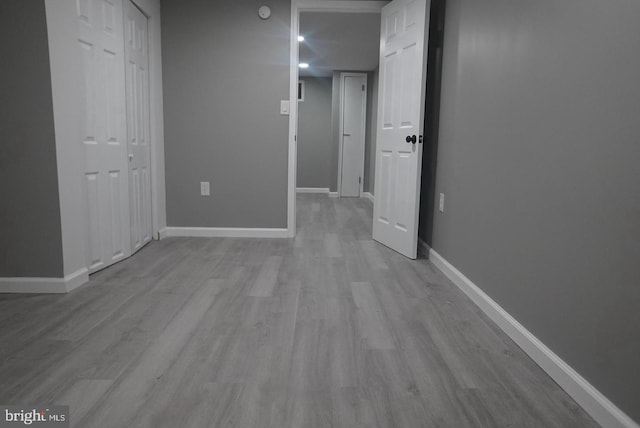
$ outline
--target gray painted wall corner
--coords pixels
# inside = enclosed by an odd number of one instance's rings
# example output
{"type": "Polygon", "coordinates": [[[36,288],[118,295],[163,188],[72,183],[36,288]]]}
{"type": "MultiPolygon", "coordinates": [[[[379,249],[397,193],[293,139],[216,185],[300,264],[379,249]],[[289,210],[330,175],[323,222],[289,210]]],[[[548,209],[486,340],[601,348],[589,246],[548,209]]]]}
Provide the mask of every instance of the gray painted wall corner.
{"type": "Polygon", "coordinates": [[[165,118],[165,148],[167,215],[167,226],[207,227],[287,228],[287,214],[288,116],[279,115],[279,102],[289,98],[290,0],[275,0],[270,3],[272,14],[269,20],[261,20],[257,14],[257,4],[250,2],[206,2],[198,0],[174,1],[161,1],[163,78],[165,118]],[[200,181],[210,181],[211,197],[202,197],[199,193],[200,181]]]}
{"type": "Polygon", "coordinates": [[[53,277],[58,278],[63,276],[63,261],[61,228],[51,81],[47,29],[44,1],[4,0],[0,4],[0,54],[3,59],[3,65],[0,69],[0,91],[2,98],[0,105],[0,126],[2,130],[2,143],[0,147],[0,193],[2,200],[0,209],[0,277],[53,277]]]}
{"type": "Polygon", "coordinates": [[[332,96],[331,119],[331,170],[336,172],[331,176],[330,189],[331,192],[337,192],[338,188],[338,173],[337,175],[339,160],[339,142],[340,137],[339,133],[340,115],[340,71],[334,71],[332,77],[332,96]]]}
{"type": "Polygon", "coordinates": [[[363,190],[374,195],[375,179],[376,146],[377,136],[377,121],[378,99],[378,82],[379,70],[378,68],[368,73],[367,98],[367,109],[365,149],[365,165],[363,190]]]}
{"type": "Polygon", "coordinates": [[[305,100],[298,103],[297,174],[297,188],[331,188],[331,174],[338,173],[331,168],[331,159],[332,155],[331,136],[332,81],[331,77],[300,77],[305,83],[305,100]]]}

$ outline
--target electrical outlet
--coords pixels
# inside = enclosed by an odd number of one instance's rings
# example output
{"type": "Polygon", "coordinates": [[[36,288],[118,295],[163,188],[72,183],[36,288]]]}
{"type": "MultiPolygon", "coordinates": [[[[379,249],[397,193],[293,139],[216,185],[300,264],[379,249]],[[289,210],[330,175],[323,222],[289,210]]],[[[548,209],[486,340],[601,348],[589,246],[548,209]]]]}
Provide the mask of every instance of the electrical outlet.
{"type": "Polygon", "coordinates": [[[439,211],[442,213],[444,213],[444,205],[445,197],[444,193],[440,193],[439,196],[439,211]]]}
{"type": "Polygon", "coordinates": [[[206,181],[207,182],[200,182],[200,195],[203,196],[209,196],[210,194],[210,182],[206,181]]]}

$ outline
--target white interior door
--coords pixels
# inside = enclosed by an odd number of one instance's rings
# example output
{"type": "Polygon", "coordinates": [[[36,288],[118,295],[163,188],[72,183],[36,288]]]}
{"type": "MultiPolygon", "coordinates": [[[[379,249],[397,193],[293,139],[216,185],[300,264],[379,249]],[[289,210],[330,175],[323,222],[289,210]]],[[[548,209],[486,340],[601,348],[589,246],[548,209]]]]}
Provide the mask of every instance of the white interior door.
{"type": "Polygon", "coordinates": [[[124,58],[122,32],[122,5],[120,1],[98,0],[76,0],[78,47],[81,53],[84,80],[83,85],[83,117],[79,118],[82,122],[83,131],[82,144],[85,154],[85,177],[88,207],[89,241],[88,264],[90,273],[104,268],[130,254],[128,180],[125,122],[124,77],[124,58]]]}
{"type": "Polygon", "coordinates": [[[428,31],[429,0],[394,0],[382,9],[377,143],[373,238],[410,258],[416,258],[419,204],[425,83],[426,79],[426,57],[424,53],[428,31]]]}
{"type": "Polygon", "coordinates": [[[362,182],[364,163],[365,130],[366,118],[366,91],[367,75],[362,73],[341,73],[341,127],[342,131],[341,142],[341,164],[339,181],[340,197],[359,197],[362,191],[362,182]]]}
{"type": "Polygon", "coordinates": [[[148,37],[147,17],[129,0],[124,0],[126,75],[126,92],[127,136],[129,155],[130,203],[131,248],[134,253],[151,240],[152,235],[151,204],[149,120],[149,80],[148,37]]]}

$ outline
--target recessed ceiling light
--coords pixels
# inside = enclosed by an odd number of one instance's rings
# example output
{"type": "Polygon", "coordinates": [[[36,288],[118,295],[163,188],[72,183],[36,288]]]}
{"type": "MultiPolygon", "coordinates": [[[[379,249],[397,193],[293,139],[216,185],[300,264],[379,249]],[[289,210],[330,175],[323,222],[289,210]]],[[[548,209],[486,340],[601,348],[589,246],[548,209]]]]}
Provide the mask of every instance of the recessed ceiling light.
{"type": "Polygon", "coordinates": [[[300,35],[297,38],[298,42],[301,42],[305,40],[304,36],[300,35]]]}
{"type": "Polygon", "coordinates": [[[307,63],[299,63],[299,67],[305,69],[309,67],[309,64],[307,63]]]}

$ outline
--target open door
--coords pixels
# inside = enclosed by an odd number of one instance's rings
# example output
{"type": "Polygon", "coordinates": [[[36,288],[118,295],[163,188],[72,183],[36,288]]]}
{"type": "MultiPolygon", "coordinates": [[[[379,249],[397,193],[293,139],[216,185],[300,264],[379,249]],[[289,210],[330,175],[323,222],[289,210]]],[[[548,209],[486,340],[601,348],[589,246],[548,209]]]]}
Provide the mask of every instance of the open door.
{"type": "Polygon", "coordinates": [[[421,168],[425,86],[426,82],[426,60],[425,49],[427,44],[429,13],[430,0],[394,0],[382,9],[379,90],[375,188],[376,194],[374,205],[373,239],[414,260],[417,255],[417,241],[421,168]]]}

